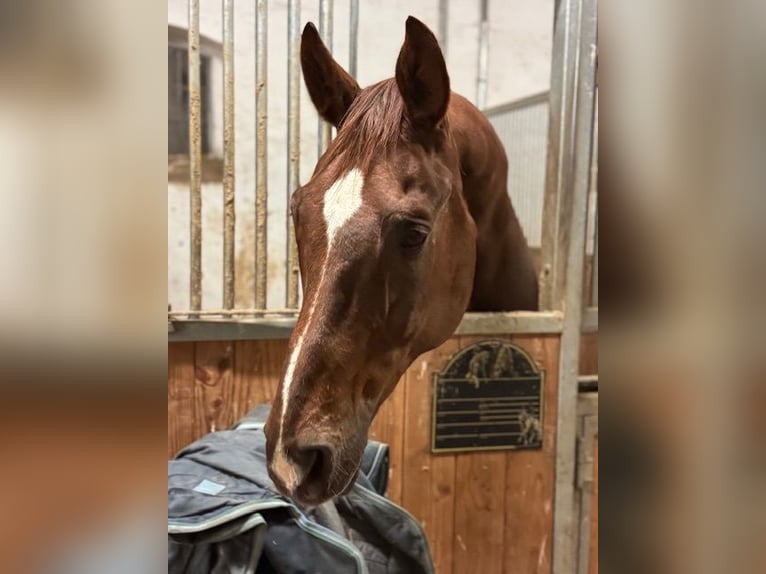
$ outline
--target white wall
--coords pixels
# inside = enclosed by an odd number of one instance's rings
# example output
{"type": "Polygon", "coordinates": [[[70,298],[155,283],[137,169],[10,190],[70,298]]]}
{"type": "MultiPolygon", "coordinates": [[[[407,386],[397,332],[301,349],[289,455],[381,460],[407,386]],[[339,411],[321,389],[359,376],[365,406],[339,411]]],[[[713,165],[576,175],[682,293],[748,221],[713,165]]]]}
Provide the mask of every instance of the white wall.
{"type": "MultiPolygon", "coordinates": [[[[490,35],[488,103],[490,107],[549,89],[553,7],[553,0],[490,0],[490,35]]],[[[235,2],[235,115],[237,223],[237,305],[253,307],[255,148],[255,1],[235,2]]],[[[268,306],[276,308],[284,307],[284,269],[286,244],[287,164],[286,158],[287,0],[269,1],[268,142],[269,219],[268,224],[269,260],[268,306]]],[[[404,23],[408,14],[418,17],[436,32],[438,28],[438,0],[360,0],[358,79],[363,86],[393,75],[395,61],[404,36],[404,23]]],[[[447,62],[454,90],[475,101],[477,67],[479,0],[449,1],[450,18],[447,47],[447,62]]],[[[174,309],[188,308],[188,265],[189,259],[188,184],[168,183],[168,298],[174,309]]],[[[203,192],[203,307],[219,309],[221,302],[221,240],[222,196],[220,184],[205,184],[203,192]]],[[[317,157],[317,116],[301,83],[301,183],[309,177],[317,157]]],[[[341,65],[348,65],[348,0],[335,1],[334,52],[341,65]]],[[[201,35],[221,42],[221,1],[201,0],[201,35]]],[[[168,24],[185,28],[188,21],[186,0],[168,0],[168,24]]],[[[211,103],[218,117],[221,113],[221,68],[215,65],[211,103]]],[[[302,2],[302,25],[309,21],[318,22],[318,0],[302,2]]],[[[216,120],[211,136],[213,150],[221,145],[221,122],[216,120]]]]}

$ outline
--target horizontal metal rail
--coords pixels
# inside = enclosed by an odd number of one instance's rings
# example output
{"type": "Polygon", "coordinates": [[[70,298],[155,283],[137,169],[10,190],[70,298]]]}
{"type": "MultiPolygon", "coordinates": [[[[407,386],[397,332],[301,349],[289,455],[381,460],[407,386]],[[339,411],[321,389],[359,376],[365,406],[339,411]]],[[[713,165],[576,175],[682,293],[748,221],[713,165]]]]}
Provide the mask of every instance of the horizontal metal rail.
{"type": "MultiPolygon", "coordinates": [[[[252,316],[248,319],[222,316],[215,317],[210,315],[203,319],[182,317],[183,312],[169,312],[168,341],[223,340],[284,338],[289,337],[297,319],[295,310],[277,310],[262,311],[262,317],[252,316]]],[[[557,334],[562,332],[563,316],[559,311],[538,313],[528,312],[496,313],[466,313],[454,334],[459,335],[500,335],[539,334],[557,334]]]]}
{"type": "Polygon", "coordinates": [[[209,309],[197,312],[195,311],[170,311],[167,317],[178,319],[190,316],[230,318],[235,317],[248,317],[259,316],[271,314],[290,315],[297,315],[298,311],[292,308],[277,309],[261,308],[243,308],[241,309],[209,309]]]}
{"type": "Polygon", "coordinates": [[[485,115],[491,117],[495,115],[507,113],[516,110],[543,103],[548,103],[550,95],[550,91],[546,91],[518,99],[511,102],[495,106],[482,110],[485,115]]]}

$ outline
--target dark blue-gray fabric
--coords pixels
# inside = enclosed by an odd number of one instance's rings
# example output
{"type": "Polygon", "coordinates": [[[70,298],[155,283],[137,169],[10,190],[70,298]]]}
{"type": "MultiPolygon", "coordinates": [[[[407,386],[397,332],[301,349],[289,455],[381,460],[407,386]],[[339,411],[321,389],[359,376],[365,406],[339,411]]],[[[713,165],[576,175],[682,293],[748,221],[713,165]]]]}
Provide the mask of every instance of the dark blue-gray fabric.
{"type": "Polygon", "coordinates": [[[388,447],[372,441],[368,446],[357,482],[348,493],[317,508],[303,509],[277,493],[266,470],[265,439],[262,429],[269,408],[258,407],[231,430],[211,433],[182,450],[168,465],[168,574],[256,574],[275,573],[356,574],[432,574],[433,566],[422,527],[408,513],[382,496],[387,481],[388,447]]]}

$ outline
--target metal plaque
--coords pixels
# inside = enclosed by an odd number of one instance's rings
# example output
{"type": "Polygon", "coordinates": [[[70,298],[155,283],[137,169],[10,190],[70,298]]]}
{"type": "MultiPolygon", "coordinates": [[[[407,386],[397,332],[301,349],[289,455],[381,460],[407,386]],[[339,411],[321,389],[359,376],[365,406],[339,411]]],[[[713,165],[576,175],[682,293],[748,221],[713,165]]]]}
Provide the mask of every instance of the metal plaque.
{"type": "Polygon", "coordinates": [[[452,357],[444,370],[434,374],[432,433],[432,452],[466,451],[508,449],[538,449],[542,447],[543,395],[543,373],[538,370],[530,356],[522,348],[505,341],[489,340],[477,343],[460,351],[452,357]]]}

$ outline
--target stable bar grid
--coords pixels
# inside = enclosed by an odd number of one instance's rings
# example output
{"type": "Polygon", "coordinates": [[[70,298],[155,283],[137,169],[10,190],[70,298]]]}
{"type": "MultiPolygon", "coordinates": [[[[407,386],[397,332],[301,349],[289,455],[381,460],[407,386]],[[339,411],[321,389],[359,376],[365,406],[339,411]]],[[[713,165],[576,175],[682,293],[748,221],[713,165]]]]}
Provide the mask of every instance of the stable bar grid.
{"type": "MultiPolygon", "coordinates": [[[[223,52],[223,227],[222,304],[202,307],[202,249],[201,170],[202,126],[200,72],[199,0],[189,0],[188,61],[189,82],[190,244],[189,308],[169,310],[169,321],[209,321],[213,326],[222,320],[246,322],[295,317],[300,307],[300,273],[292,219],[286,216],[285,306],[277,307],[267,304],[269,260],[268,226],[268,0],[256,0],[255,37],[255,189],[254,276],[251,305],[236,305],[235,225],[236,221],[234,155],[234,0],[222,0],[223,52]]],[[[569,229],[571,214],[571,194],[566,193],[562,182],[572,175],[561,165],[562,143],[571,139],[574,122],[563,122],[564,108],[573,101],[574,73],[562,75],[560,80],[552,75],[552,91],[484,111],[502,135],[502,122],[521,118],[526,110],[541,109],[548,122],[547,158],[542,160],[547,171],[545,204],[541,218],[542,231],[533,231],[531,245],[542,245],[541,310],[558,310],[563,300],[567,242],[571,236],[580,234],[580,229],[569,229]]],[[[300,186],[301,151],[300,147],[301,103],[300,42],[301,0],[289,0],[287,8],[287,167],[287,198],[300,186]]],[[[588,309],[581,312],[587,332],[597,329],[598,271],[595,208],[590,208],[588,222],[589,253],[593,253],[592,277],[584,301],[588,309]]],[[[477,0],[477,7],[481,21],[476,83],[477,97],[486,99],[487,65],[489,50],[487,23],[490,7],[488,0],[477,0]]],[[[359,1],[349,0],[348,68],[355,76],[358,62],[359,1]]],[[[334,8],[332,0],[318,0],[319,32],[332,51],[334,8]]],[[[447,3],[440,1],[438,33],[445,53],[449,26],[447,3]]],[[[324,153],[331,140],[333,127],[318,119],[318,154],[324,153]]],[[[562,53],[554,56],[553,68],[571,66],[578,48],[569,44],[562,53]]],[[[566,23],[570,34],[580,34],[576,21],[580,11],[573,11],[566,23]]],[[[517,210],[531,199],[513,197],[517,210]]],[[[591,172],[594,183],[598,157],[593,153],[591,172]]]]}
{"type": "MultiPolygon", "coordinates": [[[[532,313],[467,313],[456,331],[456,335],[553,334],[560,336],[552,553],[554,573],[569,572],[577,559],[578,531],[574,479],[577,430],[578,362],[581,333],[598,331],[597,136],[597,86],[596,82],[597,0],[558,0],[555,4],[554,41],[550,94],[484,112],[493,120],[543,102],[547,107],[547,132],[544,191],[541,224],[541,312],[532,313]],[[592,277],[589,290],[584,279],[586,252],[593,253],[592,277]]],[[[300,301],[298,262],[291,217],[286,218],[287,229],[284,306],[267,307],[268,248],[267,233],[268,196],[267,157],[268,112],[268,0],[257,0],[255,29],[256,121],[255,176],[255,276],[252,307],[236,307],[234,133],[234,1],[222,0],[224,100],[223,119],[224,137],[222,190],[223,194],[223,293],[219,308],[202,308],[202,143],[203,137],[202,92],[200,84],[200,0],[189,0],[188,59],[189,109],[189,309],[168,311],[168,339],[172,341],[276,339],[289,337],[295,325],[300,301]]],[[[287,196],[291,195],[300,183],[300,0],[288,0],[287,67],[271,73],[286,73],[288,81],[287,158],[287,196]]],[[[356,78],[358,62],[359,1],[349,0],[349,71],[356,78]]],[[[486,25],[481,29],[476,91],[479,104],[486,98],[489,45],[486,25]]],[[[320,0],[320,29],[331,49],[333,1],[320,0]]],[[[446,53],[449,25],[446,1],[439,1],[439,39],[446,53]]],[[[331,143],[332,131],[320,122],[319,154],[331,143]]],[[[477,0],[479,14],[489,14],[489,1],[477,0]]]]}

